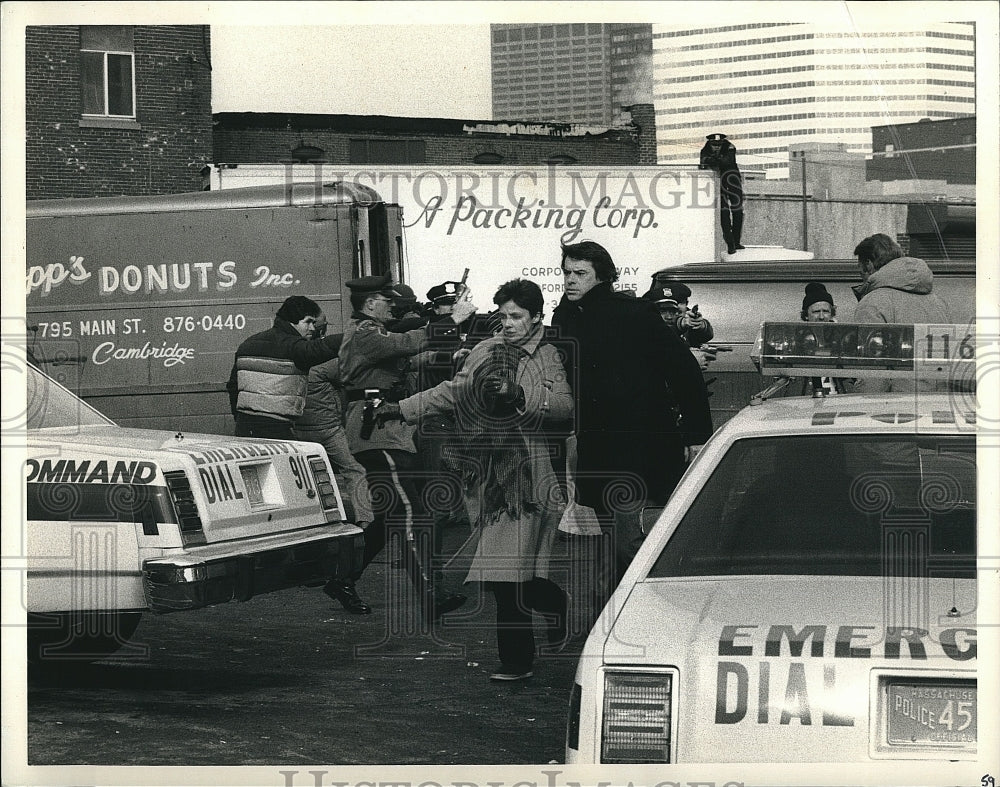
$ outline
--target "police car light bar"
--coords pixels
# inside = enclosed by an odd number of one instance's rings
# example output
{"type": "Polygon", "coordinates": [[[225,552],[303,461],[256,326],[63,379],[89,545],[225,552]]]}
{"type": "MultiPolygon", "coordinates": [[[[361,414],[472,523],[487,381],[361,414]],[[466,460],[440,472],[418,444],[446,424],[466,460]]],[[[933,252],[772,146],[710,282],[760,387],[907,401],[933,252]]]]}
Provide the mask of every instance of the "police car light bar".
{"type": "Polygon", "coordinates": [[[788,377],[821,376],[864,378],[907,377],[960,380],[975,379],[975,325],[819,323],[808,322],[765,322],[762,326],[760,367],[763,374],[788,377]]]}

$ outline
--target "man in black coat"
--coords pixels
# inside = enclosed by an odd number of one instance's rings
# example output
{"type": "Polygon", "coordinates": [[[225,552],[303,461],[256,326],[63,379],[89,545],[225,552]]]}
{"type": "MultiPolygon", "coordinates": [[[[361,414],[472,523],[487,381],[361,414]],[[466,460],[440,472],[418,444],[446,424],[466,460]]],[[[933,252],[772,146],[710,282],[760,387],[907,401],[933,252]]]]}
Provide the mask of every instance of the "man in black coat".
{"type": "Polygon", "coordinates": [[[742,184],[742,176],[736,161],[736,149],[724,133],[707,134],[707,140],[700,153],[699,169],[712,169],[720,175],[720,221],[728,255],[745,248],[741,243],[741,238],[744,219],[744,194],[742,184]]]}
{"type": "Polygon", "coordinates": [[[642,505],[664,506],[684,470],[687,461],[712,433],[708,394],[699,365],[678,334],[667,327],[651,303],[614,292],[611,284],[619,277],[609,253],[596,242],[586,241],[561,247],[565,294],[553,313],[552,326],[557,329],[567,358],[567,370],[577,403],[577,453],[576,486],[578,503],[594,508],[605,529],[613,522],[617,568],[615,584],[634,556],[642,540],[640,517],[642,505]],[[674,402],[681,413],[680,424],[674,416],[674,402]]]}

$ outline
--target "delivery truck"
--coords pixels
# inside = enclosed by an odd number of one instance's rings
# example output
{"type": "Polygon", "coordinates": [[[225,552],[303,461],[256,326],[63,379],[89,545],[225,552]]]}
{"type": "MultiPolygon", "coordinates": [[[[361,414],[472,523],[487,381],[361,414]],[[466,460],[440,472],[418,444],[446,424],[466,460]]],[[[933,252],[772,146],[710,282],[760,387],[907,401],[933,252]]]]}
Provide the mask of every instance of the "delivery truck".
{"type": "Polygon", "coordinates": [[[269,328],[280,305],[289,295],[307,295],[320,303],[329,318],[330,334],[338,332],[351,313],[343,282],[358,276],[390,273],[398,282],[403,279],[402,211],[367,186],[338,182],[300,190],[278,186],[161,196],[28,201],[26,228],[26,290],[28,349],[37,365],[123,426],[232,434],[233,424],[225,388],[238,344],[250,334],[269,328]]]}
{"type": "MultiPolygon", "coordinates": [[[[546,319],[562,296],[561,244],[593,239],[609,250],[620,272],[616,288],[642,295],[653,272],[666,266],[718,260],[721,244],[717,200],[717,175],[691,167],[645,166],[433,167],[393,166],[363,167],[334,164],[239,163],[213,165],[207,181],[212,191],[274,184],[297,190],[321,189],[326,182],[344,182],[374,189],[389,202],[402,207],[407,282],[422,300],[430,288],[446,280],[458,281],[465,268],[470,268],[468,282],[477,304],[486,309],[499,285],[517,276],[537,281],[545,296],[546,319]]],[[[810,258],[812,254],[775,248],[777,255],[810,258]]]]}

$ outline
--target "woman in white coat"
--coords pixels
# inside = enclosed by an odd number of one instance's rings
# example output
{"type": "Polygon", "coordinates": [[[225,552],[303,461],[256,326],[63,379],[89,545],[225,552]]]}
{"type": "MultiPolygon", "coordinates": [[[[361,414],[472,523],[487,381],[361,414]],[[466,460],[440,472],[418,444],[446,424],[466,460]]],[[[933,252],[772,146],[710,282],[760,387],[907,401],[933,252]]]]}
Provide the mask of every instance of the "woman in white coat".
{"type": "Polygon", "coordinates": [[[542,428],[546,421],[565,421],[573,415],[573,398],[557,349],[543,340],[542,310],[545,299],[536,283],[518,278],[501,286],[494,297],[502,330],[474,347],[459,373],[451,380],[399,402],[400,413],[407,423],[418,423],[421,418],[446,412],[454,414],[458,425],[455,464],[462,468],[465,502],[479,539],[467,581],[483,581],[495,596],[497,607],[497,633],[500,667],[489,677],[497,682],[522,680],[531,677],[535,651],[532,623],[533,610],[547,615],[549,644],[563,644],[568,633],[566,593],[549,579],[549,562],[565,500],[551,464],[542,428]]]}

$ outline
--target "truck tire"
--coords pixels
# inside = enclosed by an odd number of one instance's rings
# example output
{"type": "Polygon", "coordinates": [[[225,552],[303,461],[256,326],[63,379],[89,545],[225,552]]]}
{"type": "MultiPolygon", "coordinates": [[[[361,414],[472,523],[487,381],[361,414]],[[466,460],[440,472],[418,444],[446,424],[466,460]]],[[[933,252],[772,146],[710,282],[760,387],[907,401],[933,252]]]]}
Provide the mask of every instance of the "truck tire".
{"type": "Polygon", "coordinates": [[[50,666],[62,666],[72,663],[85,663],[101,659],[114,653],[126,644],[137,628],[142,615],[140,611],[88,611],[84,612],[62,612],[28,613],[27,642],[28,664],[50,666]]]}

